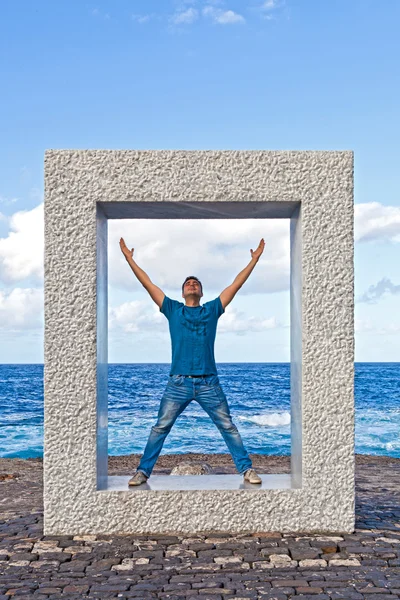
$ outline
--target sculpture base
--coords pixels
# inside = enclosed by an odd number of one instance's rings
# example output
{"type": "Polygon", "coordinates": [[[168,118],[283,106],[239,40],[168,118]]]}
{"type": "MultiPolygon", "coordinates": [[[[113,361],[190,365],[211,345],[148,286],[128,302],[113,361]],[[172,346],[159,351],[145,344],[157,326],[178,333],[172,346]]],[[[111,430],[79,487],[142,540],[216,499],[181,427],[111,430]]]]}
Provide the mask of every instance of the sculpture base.
{"type": "Polygon", "coordinates": [[[239,474],[233,475],[218,474],[208,475],[152,475],[147,482],[138,486],[128,486],[129,476],[110,476],[104,481],[99,490],[136,492],[137,491],[150,490],[155,491],[160,490],[237,490],[256,491],[262,489],[292,489],[291,474],[259,474],[262,480],[262,484],[252,484],[243,480],[243,476],[239,474]]]}

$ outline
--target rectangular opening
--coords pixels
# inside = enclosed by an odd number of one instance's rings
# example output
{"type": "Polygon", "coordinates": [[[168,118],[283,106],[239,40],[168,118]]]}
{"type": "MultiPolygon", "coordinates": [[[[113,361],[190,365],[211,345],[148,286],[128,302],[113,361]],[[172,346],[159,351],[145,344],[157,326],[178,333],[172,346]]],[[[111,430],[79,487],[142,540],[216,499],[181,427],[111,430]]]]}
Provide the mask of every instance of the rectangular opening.
{"type": "MultiPolygon", "coordinates": [[[[296,202],[145,202],[114,203],[97,203],[97,315],[98,397],[97,458],[98,490],[136,492],[146,490],[229,490],[292,489],[301,487],[301,258],[300,204],[296,202]],[[215,350],[219,378],[236,424],[249,454],[277,455],[280,444],[291,471],[280,472],[278,463],[273,473],[265,473],[252,462],[262,479],[262,485],[247,484],[233,466],[229,471],[200,475],[168,475],[169,465],[161,475],[154,472],[146,483],[136,487],[128,487],[127,483],[133,472],[124,476],[108,475],[108,453],[113,456],[142,453],[151,427],[155,423],[159,402],[168,378],[171,354],[167,320],[134,275],[118,248],[119,234],[107,226],[109,220],[132,219],[131,235],[122,235],[129,246],[141,238],[134,233],[154,222],[153,237],[158,245],[152,256],[151,238],[145,246],[135,248],[137,262],[168,297],[184,302],[179,292],[181,283],[188,274],[197,274],[203,283],[204,293],[201,303],[214,299],[250,261],[250,251],[243,252],[243,239],[252,239],[253,250],[262,236],[266,243],[262,261],[271,253],[276,260],[275,281],[263,282],[266,291],[255,294],[251,302],[246,302],[254,282],[260,283],[259,263],[218,321],[215,350]],[[151,265],[165,240],[156,237],[165,218],[173,227],[178,248],[190,251],[191,241],[198,231],[199,237],[212,219],[223,219],[228,230],[228,218],[236,235],[228,234],[218,243],[222,265],[208,277],[199,274],[198,260],[194,269],[184,266],[184,273],[179,271],[176,260],[158,278],[151,265]],[[276,344],[286,336],[287,356],[290,360],[276,360],[266,359],[260,344],[260,361],[223,361],[218,358],[223,352],[235,357],[232,338],[238,313],[242,313],[242,331],[234,341],[244,357],[246,343],[258,336],[257,327],[276,338],[276,344]],[[266,235],[246,234],[245,228],[259,220],[261,226],[276,219],[275,248],[270,248],[266,235]],[[108,365],[109,314],[120,330],[120,348],[112,347],[119,360],[108,365]],[[110,275],[108,268],[108,237],[110,233],[116,247],[112,260],[123,260],[123,272],[110,275]],[[121,362],[121,348],[141,345],[141,360],[121,362]],[[149,332],[153,331],[156,360],[149,360],[149,345],[135,319],[149,332]],[[286,305],[286,316],[270,322],[276,300],[286,305]],[[114,286],[129,282],[118,301],[114,286]],[[246,334],[246,304],[253,318],[247,321],[254,330],[246,334]],[[290,272],[284,272],[284,251],[290,255],[290,272]],[[240,249],[240,262],[236,253],[233,267],[229,260],[236,248],[240,249]],[[180,219],[191,220],[197,227],[186,228],[180,219]],[[131,282],[140,290],[131,301],[131,282]],[[258,299],[259,311],[253,314],[258,299]],[[109,295],[113,309],[109,310],[109,295]],[[147,259],[141,262],[140,253],[147,259]]],[[[230,454],[219,431],[196,401],[192,401],[178,419],[165,441],[155,471],[166,454],[183,454],[204,447],[203,454],[230,454]]],[[[271,276],[271,264],[265,271],[271,276]]]]}

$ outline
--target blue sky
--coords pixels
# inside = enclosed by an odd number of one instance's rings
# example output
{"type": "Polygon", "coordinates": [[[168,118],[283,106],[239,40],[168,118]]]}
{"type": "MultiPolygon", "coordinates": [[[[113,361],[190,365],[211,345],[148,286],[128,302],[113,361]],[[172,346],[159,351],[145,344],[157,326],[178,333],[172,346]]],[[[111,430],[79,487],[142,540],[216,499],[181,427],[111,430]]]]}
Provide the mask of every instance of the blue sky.
{"type": "MultiPolygon", "coordinates": [[[[356,361],[400,361],[400,200],[398,99],[400,94],[399,39],[400,3],[394,0],[379,3],[362,0],[326,2],[306,0],[200,1],[31,1],[5,0],[1,6],[0,35],[0,302],[0,363],[43,362],[43,156],[47,148],[176,149],[354,150],[355,184],[356,361]]],[[[134,277],[119,250],[118,241],[121,234],[134,250],[138,263],[168,295],[181,300],[179,283],[188,274],[197,273],[205,287],[204,302],[217,296],[250,260],[250,252],[264,236],[267,245],[253,273],[220,320],[215,350],[217,362],[289,361],[289,305],[288,222],[244,221],[232,232],[232,222],[215,222],[200,236],[195,223],[183,222],[111,222],[109,230],[109,362],[170,362],[168,323],[134,277]]]]}

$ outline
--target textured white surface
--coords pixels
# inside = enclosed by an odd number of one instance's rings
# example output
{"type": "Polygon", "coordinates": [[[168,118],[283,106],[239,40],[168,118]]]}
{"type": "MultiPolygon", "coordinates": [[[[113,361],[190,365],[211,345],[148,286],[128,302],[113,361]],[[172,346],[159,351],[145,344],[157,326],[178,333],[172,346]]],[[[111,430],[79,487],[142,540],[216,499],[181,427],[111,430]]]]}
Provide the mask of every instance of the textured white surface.
{"type": "Polygon", "coordinates": [[[143,490],[206,490],[238,490],[242,489],[247,491],[257,493],[261,488],[274,489],[291,489],[291,476],[287,474],[267,474],[261,475],[262,483],[258,484],[254,484],[244,481],[243,475],[231,475],[227,474],[219,475],[201,474],[203,475],[152,475],[146,483],[136,486],[128,486],[129,476],[111,476],[107,478],[107,490],[129,491],[133,493],[139,492],[143,490]]]}
{"type": "Polygon", "coordinates": [[[191,532],[214,531],[350,532],[354,530],[354,379],[353,156],[351,152],[197,151],[91,151],[51,150],[45,156],[45,429],[44,482],[45,534],[191,532]],[[261,489],[252,494],[245,490],[174,490],[98,491],[107,486],[107,218],[138,218],[145,215],[149,218],[291,218],[291,345],[292,489],[261,489]]]}

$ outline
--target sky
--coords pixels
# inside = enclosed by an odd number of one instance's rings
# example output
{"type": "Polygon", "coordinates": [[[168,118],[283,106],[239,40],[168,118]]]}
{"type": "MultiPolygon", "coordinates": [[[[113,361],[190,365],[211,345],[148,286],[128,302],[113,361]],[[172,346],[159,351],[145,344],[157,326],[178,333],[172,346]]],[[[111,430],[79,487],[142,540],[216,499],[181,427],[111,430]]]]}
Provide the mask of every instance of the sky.
{"type": "MultiPolygon", "coordinates": [[[[44,261],[43,163],[45,149],[226,150],[353,150],[355,165],[355,361],[360,362],[400,362],[400,152],[399,148],[400,46],[400,3],[396,0],[336,0],[330,3],[319,0],[112,0],[35,0],[2,0],[0,13],[0,363],[43,363],[44,327],[43,301],[44,261]]],[[[197,275],[204,285],[203,303],[216,297],[251,260],[251,252],[263,236],[266,248],[252,273],[219,320],[215,349],[216,362],[290,362],[289,222],[287,220],[203,221],[118,220],[109,222],[109,338],[108,359],[110,363],[171,362],[168,322],[131,271],[118,246],[121,235],[134,251],[134,260],[167,295],[182,302],[181,284],[187,275],[197,275]]]]}

